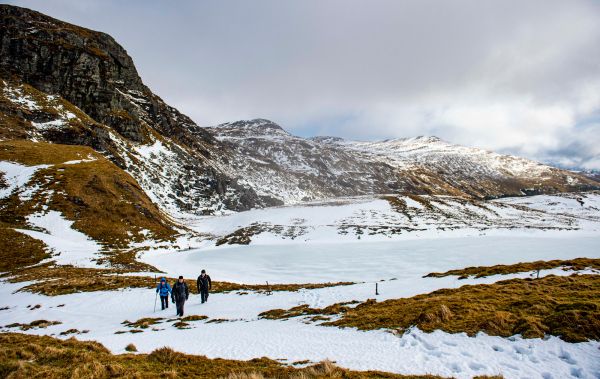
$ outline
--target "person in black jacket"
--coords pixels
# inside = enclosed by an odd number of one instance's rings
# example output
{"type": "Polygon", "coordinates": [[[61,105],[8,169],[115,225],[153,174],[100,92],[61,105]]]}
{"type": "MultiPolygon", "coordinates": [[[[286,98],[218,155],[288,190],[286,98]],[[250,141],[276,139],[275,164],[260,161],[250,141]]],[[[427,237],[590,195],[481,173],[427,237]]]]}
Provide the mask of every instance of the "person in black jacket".
{"type": "Polygon", "coordinates": [[[207,275],[205,270],[204,269],[201,271],[201,275],[197,278],[197,287],[198,291],[201,295],[201,303],[206,303],[209,295],[209,291],[212,287],[211,279],[209,275],[207,275]]]}
{"type": "Polygon", "coordinates": [[[178,280],[174,284],[172,287],[172,301],[176,304],[177,312],[177,316],[183,316],[184,312],[184,302],[188,299],[189,295],[189,290],[187,285],[183,279],[183,276],[179,276],[178,280]]]}

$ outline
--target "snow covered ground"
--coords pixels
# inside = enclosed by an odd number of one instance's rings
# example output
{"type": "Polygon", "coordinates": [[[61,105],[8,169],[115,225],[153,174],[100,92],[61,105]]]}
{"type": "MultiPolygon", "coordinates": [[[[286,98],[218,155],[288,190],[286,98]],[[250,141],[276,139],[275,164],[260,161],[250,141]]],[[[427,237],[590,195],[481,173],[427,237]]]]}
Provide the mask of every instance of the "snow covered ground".
{"type": "MultiPolygon", "coordinates": [[[[128,343],[133,343],[143,353],[166,345],[183,352],[232,359],[248,359],[265,356],[285,362],[331,360],[343,367],[360,370],[377,370],[409,374],[435,374],[460,378],[500,374],[507,378],[600,378],[600,342],[568,343],[554,337],[542,339],[502,338],[480,334],[475,337],[438,331],[428,334],[415,329],[401,336],[381,330],[367,332],[323,326],[298,318],[283,321],[259,319],[258,313],[277,308],[287,309],[302,304],[319,307],[346,301],[408,297],[442,288],[455,288],[466,284],[495,282],[499,280],[532,275],[525,273],[459,281],[456,277],[422,278],[424,274],[469,266],[582,257],[600,258],[598,195],[579,198],[566,196],[511,199],[488,203],[483,208],[466,204],[452,206],[453,199],[434,204],[446,213],[453,212],[457,217],[436,218],[439,212],[425,212],[418,203],[408,203],[411,217],[391,210],[388,201],[374,199],[259,210],[222,217],[197,219],[189,225],[198,230],[211,233],[217,238],[257,222],[289,226],[304,225],[309,231],[291,240],[289,234],[267,231],[256,236],[249,245],[224,245],[216,247],[213,239],[194,243],[202,248],[173,252],[157,249],[144,253],[141,259],[174,276],[194,277],[205,267],[214,280],[247,283],[304,283],[350,281],[358,284],[294,292],[277,292],[269,296],[263,293],[243,293],[211,294],[208,304],[200,304],[199,296],[192,295],[186,306],[186,315],[206,315],[208,320],[190,322],[190,329],[180,330],[173,326],[174,309],[153,312],[155,297],[153,290],[139,289],[65,295],[49,297],[16,291],[25,283],[0,285],[0,302],[2,326],[15,322],[26,323],[40,319],[63,322],[44,329],[30,329],[27,333],[58,335],[68,329],[89,330],[76,338],[98,341],[120,354],[128,343]],[[415,230],[389,236],[378,234],[339,234],[344,223],[374,227],[384,225],[413,226],[415,230]],[[144,317],[163,317],[162,322],[137,334],[127,333],[130,329],[122,324],[124,320],[135,321],[144,317]],[[438,227],[453,220],[471,220],[456,228],[438,227]],[[375,295],[375,281],[379,284],[379,295],[375,295]],[[482,214],[480,218],[463,215],[482,214]],[[516,224],[514,230],[505,226],[516,224]]],[[[561,269],[542,271],[541,275],[570,275],[561,269]]],[[[3,327],[3,332],[16,329],[3,327]]]]}
{"type": "MultiPolygon", "coordinates": [[[[304,303],[314,306],[324,306],[331,303],[356,299],[361,300],[374,297],[372,282],[356,285],[295,292],[277,292],[270,296],[257,293],[242,295],[235,293],[211,295],[207,304],[200,304],[199,296],[192,296],[186,307],[186,314],[207,315],[209,320],[192,322],[192,328],[181,330],[174,327],[173,322],[165,321],[141,333],[114,334],[129,329],[121,324],[125,320],[134,321],[143,317],[174,317],[174,309],[153,312],[154,295],[152,290],[134,289],[111,292],[85,293],[52,297],[14,292],[19,287],[8,283],[0,287],[0,295],[10,309],[1,311],[3,323],[25,323],[42,318],[63,323],[44,329],[31,329],[28,333],[56,335],[71,328],[90,331],[85,334],[77,335],[79,339],[99,341],[115,352],[120,353],[128,343],[134,343],[142,353],[165,345],[184,352],[233,359],[248,359],[264,356],[290,363],[305,360],[316,362],[327,358],[344,367],[360,370],[374,369],[409,374],[423,374],[427,373],[464,378],[485,374],[492,375],[501,373],[505,378],[565,378],[570,377],[597,378],[600,373],[600,344],[596,342],[569,344],[555,337],[544,339],[500,338],[481,334],[475,337],[438,331],[430,334],[414,329],[400,337],[384,331],[363,332],[351,329],[341,329],[305,323],[302,318],[283,321],[258,319],[257,315],[263,311],[276,308],[287,308],[304,303]],[[223,319],[228,321],[211,324],[210,319],[223,319]],[[37,304],[43,305],[38,309],[30,309],[37,304]]],[[[377,298],[408,296],[438,288],[454,287],[469,283],[486,283],[497,281],[499,277],[457,282],[456,278],[425,279],[407,278],[381,283],[383,296],[377,298]]],[[[568,274],[560,270],[549,270],[541,274],[568,274]]],[[[521,274],[500,277],[525,277],[530,274],[521,274]]]]}
{"type": "Polygon", "coordinates": [[[40,230],[30,230],[16,229],[21,232],[42,241],[51,251],[51,260],[60,265],[71,265],[79,267],[98,267],[95,260],[99,258],[98,254],[101,250],[101,246],[93,240],[84,234],[72,228],[74,222],[65,219],[60,212],[54,211],[48,211],[45,213],[38,213],[27,216],[27,222],[40,230]]]}
{"type": "Polygon", "coordinates": [[[600,233],[600,193],[590,193],[503,199],[492,201],[478,201],[446,196],[420,196],[415,199],[407,196],[391,197],[404,206],[399,209],[382,197],[365,197],[343,198],[294,206],[260,209],[214,217],[198,217],[182,221],[189,227],[199,232],[213,235],[213,245],[220,238],[251,228],[251,245],[319,243],[338,243],[364,241],[387,241],[486,236],[539,236],[544,238],[554,236],[550,231],[561,231],[560,236],[569,235],[568,231],[575,231],[577,236],[588,235],[595,236],[600,233]]]}

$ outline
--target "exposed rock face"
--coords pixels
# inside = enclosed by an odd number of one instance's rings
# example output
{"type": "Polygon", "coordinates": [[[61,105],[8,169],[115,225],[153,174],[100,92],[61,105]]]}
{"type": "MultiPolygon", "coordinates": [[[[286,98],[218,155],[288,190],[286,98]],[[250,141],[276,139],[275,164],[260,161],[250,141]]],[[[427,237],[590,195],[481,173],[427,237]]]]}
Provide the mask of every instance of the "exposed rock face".
{"type": "Polygon", "coordinates": [[[1,5],[0,10],[0,71],[5,78],[13,76],[45,93],[58,94],[97,121],[114,129],[123,136],[135,142],[147,142],[148,132],[144,127],[149,126],[165,136],[172,137],[180,143],[190,143],[190,147],[202,149],[202,142],[212,143],[210,136],[186,116],[166,104],[143,84],[129,55],[111,36],[56,20],[37,12],[11,6],[1,5]],[[192,133],[197,138],[188,138],[192,133]]]}
{"type": "Polygon", "coordinates": [[[291,135],[270,121],[259,119],[224,124],[209,129],[216,139],[229,146],[234,155],[230,157],[232,175],[239,178],[261,195],[275,197],[287,203],[291,203],[343,196],[354,196],[389,193],[404,193],[467,196],[481,199],[509,196],[518,196],[595,189],[599,185],[582,175],[559,169],[521,158],[497,154],[479,149],[449,144],[435,137],[421,137],[371,142],[348,141],[337,137],[317,137],[306,139],[291,135]]]}
{"type": "Polygon", "coordinates": [[[119,166],[132,174],[147,191],[154,193],[153,199],[169,211],[192,210],[197,213],[210,213],[223,210],[243,210],[277,203],[260,197],[250,188],[243,187],[224,173],[214,156],[222,154],[223,147],[216,143],[209,133],[155,95],[142,82],[131,59],[125,50],[108,35],[69,24],[27,9],[0,4],[0,77],[3,81],[3,93],[0,97],[0,134],[7,138],[28,138],[66,144],[87,145],[103,153],[119,166]],[[160,143],[153,156],[140,154],[160,143]],[[63,111],[57,111],[56,106],[78,116],[69,118],[63,111]]]}

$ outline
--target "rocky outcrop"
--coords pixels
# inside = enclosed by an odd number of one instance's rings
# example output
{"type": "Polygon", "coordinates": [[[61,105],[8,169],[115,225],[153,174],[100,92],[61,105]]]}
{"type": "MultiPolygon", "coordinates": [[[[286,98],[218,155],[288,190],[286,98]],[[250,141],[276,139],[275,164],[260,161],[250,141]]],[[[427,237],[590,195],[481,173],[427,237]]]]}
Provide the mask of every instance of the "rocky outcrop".
{"type": "Polygon", "coordinates": [[[0,72],[4,78],[16,77],[43,92],[51,94],[60,94],[63,98],[76,106],[96,121],[112,128],[128,139],[137,142],[147,141],[149,127],[164,135],[192,148],[203,150],[205,145],[213,142],[209,134],[195,125],[193,121],[165,103],[144,85],[130,56],[111,36],[60,21],[34,11],[7,5],[0,5],[0,72]]]}
{"type": "Polygon", "coordinates": [[[147,191],[161,192],[153,198],[167,210],[192,210],[197,213],[210,213],[220,210],[242,210],[279,203],[271,199],[258,196],[252,189],[240,185],[226,174],[215,157],[224,154],[224,148],[204,129],[199,127],[189,118],[167,104],[143,83],[130,56],[111,36],[60,21],[28,9],[0,4],[0,77],[4,91],[0,97],[0,135],[9,138],[23,138],[49,141],[57,143],[89,146],[104,154],[120,167],[132,174],[147,191]],[[136,152],[157,144],[157,140],[164,149],[165,167],[161,167],[136,152]],[[82,117],[73,117],[63,114],[64,108],[82,117]],[[19,96],[28,96],[28,102],[21,102],[19,96]]]}

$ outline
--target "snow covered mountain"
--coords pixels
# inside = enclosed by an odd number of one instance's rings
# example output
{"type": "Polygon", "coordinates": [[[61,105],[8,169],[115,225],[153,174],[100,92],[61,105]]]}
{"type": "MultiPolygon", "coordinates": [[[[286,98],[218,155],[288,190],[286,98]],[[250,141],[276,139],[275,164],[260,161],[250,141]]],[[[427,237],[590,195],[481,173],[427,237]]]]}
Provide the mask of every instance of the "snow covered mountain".
{"type": "Polygon", "coordinates": [[[108,35],[63,22],[24,8],[0,4],[0,137],[4,140],[24,140],[91,147],[133,177],[151,200],[170,216],[215,214],[340,197],[382,194],[424,194],[466,196],[480,199],[508,196],[585,190],[599,188],[598,183],[581,175],[543,165],[527,160],[449,144],[433,137],[424,137],[376,142],[358,142],[329,137],[306,139],[291,135],[275,123],[261,119],[228,123],[211,128],[202,128],[158,97],[143,83],[126,51],[108,35]]]}
{"type": "Polygon", "coordinates": [[[522,158],[498,154],[480,149],[450,144],[435,137],[421,137],[370,142],[349,141],[334,137],[317,137],[306,139],[289,134],[278,125],[268,120],[258,119],[223,124],[209,129],[210,133],[235,153],[229,158],[229,174],[245,185],[252,188],[260,195],[275,198],[286,204],[290,204],[327,198],[393,193],[448,195],[473,197],[478,199],[596,189],[598,184],[579,174],[555,168],[522,158]]]}

